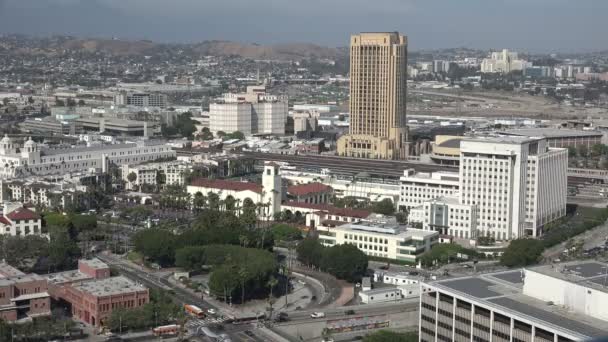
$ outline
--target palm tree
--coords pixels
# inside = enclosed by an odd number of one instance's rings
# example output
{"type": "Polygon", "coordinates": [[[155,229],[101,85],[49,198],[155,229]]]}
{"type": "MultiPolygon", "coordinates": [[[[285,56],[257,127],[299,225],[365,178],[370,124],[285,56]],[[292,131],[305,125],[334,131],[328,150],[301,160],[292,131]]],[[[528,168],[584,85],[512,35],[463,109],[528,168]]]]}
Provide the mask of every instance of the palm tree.
{"type": "Polygon", "coordinates": [[[271,276],[268,281],[267,283],[267,287],[268,285],[270,291],[269,296],[269,301],[273,296],[273,288],[278,284],[278,280],[273,276],[271,276]]]}
{"type": "Polygon", "coordinates": [[[243,304],[245,300],[245,284],[248,279],[248,271],[244,268],[240,268],[238,271],[238,276],[241,283],[241,304],[243,304]]]}

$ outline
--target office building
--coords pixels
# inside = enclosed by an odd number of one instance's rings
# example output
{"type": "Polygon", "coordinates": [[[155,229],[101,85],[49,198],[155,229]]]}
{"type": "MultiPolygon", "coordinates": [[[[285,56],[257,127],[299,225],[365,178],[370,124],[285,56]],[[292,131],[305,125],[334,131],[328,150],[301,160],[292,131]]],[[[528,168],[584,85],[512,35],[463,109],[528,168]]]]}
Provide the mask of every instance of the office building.
{"type": "Polygon", "coordinates": [[[502,138],[466,139],[461,142],[460,182],[459,203],[477,206],[477,228],[480,234],[493,237],[499,240],[507,240],[527,236],[540,237],[544,225],[565,215],[567,187],[567,149],[549,148],[545,140],[522,137],[506,137],[502,138]]]}
{"type": "Polygon", "coordinates": [[[209,119],[209,130],[215,134],[220,131],[228,133],[239,131],[246,135],[259,134],[269,134],[284,135],[288,111],[288,101],[286,96],[276,96],[265,93],[265,87],[255,86],[249,86],[245,94],[225,94],[222,100],[210,104],[209,119]]]}
{"type": "Polygon", "coordinates": [[[507,74],[513,71],[521,71],[527,68],[532,66],[532,63],[525,60],[519,59],[517,52],[513,52],[506,49],[504,49],[500,52],[493,52],[489,57],[482,60],[481,67],[481,73],[498,73],[507,74]]]}
{"type": "Polygon", "coordinates": [[[130,93],[122,92],[115,95],[114,98],[114,104],[117,106],[126,106],[147,107],[151,107],[166,108],[168,104],[167,95],[158,93],[130,93]]]}
{"type": "Polygon", "coordinates": [[[421,287],[420,302],[420,341],[488,341],[505,342],[534,341],[549,342],[588,341],[596,338],[608,336],[608,293],[606,285],[606,272],[608,265],[595,261],[585,261],[554,265],[547,265],[521,270],[513,270],[476,276],[423,283],[421,287]]]}
{"type": "Polygon", "coordinates": [[[139,163],[156,160],[162,158],[174,158],[177,154],[167,145],[162,141],[144,140],[131,143],[100,145],[55,149],[41,147],[30,138],[22,145],[7,136],[0,140],[0,178],[12,178],[25,175],[42,175],[59,174],[63,175],[69,172],[78,172],[93,169],[106,170],[109,162],[119,165],[131,163],[139,163]]]}
{"type": "Polygon", "coordinates": [[[458,191],[459,187],[459,174],[456,172],[449,172],[417,173],[412,169],[404,170],[404,175],[400,179],[401,192],[399,199],[399,206],[408,209],[422,205],[425,202],[442,196],[451,195],[458,191]]]}
{"type": "Polygon", "coordinates": [[[49,294],[47,291],[47,283],[46,279],[35,274],[26,274],[3,262],[0,265],[0,319],[10,322],[38,317],[51,315],[51,303],[49,294]]]}
{"type": "Polygon", "coordinates": [[[25,132],[37,134],[66,135],[75,135],[83,132],[82,126],[77,122],[73,120],[71,121],[60,120],[50,117],[40,118],[26,119],[21,125],[21,127],[25,132]]]}
{"type": "Polygon", "coordinates": [[[344,224],[333,227],[318,227],[319,241],[326,246],[333,246],[347,243],[358,247],[361,251],[370,256],[404,261],[415,263],[422,254],[431,249],[432,246],[438,242],[439,233],[437,232],[411,228],[399,225],[393,217],[385,217],[381,215],[372,215],[366,219],[357,222],[344,224]]]}
{"type": "Polygon", "coordinates": [[[405,159],[408,154],[408,133],[406,124],[407,52],[407,38],[395,32],[389,33],[363,33],[351,36],[350,47],[350,120],[349,134],[340,137],[337,144],[338,154],[342,156],[382,159],[405,159]]]}
{"type": "Polygon", "coordinates": [[[541,236],[545,225],[565,215],[567,190],[567,168],[568,158],[566,149],[549,147],[545,139],[514,136],[506,137],[466,138],[459,140],[460,166],[458,177],[452,177],[447,190],[443,184],[441,188],[430,186],[430,182],[438,183],[436,180],[427,180],[428,183],[413,187],[411,180],[422,178],[415,175],[408,177],[402,177],[402,182],[409,181],[409,186],[402,184],[402,205],[420,205],[410,208],[411,218],[416,222],[420,222],[425,230],[435,230],[458,238],[473,239],[481,235],[493,237],[497,240],[508,240],[526,236],[533,237],[541,236]],[[418,203],[420,196],[425,196],[422,205],[418,203]]]}

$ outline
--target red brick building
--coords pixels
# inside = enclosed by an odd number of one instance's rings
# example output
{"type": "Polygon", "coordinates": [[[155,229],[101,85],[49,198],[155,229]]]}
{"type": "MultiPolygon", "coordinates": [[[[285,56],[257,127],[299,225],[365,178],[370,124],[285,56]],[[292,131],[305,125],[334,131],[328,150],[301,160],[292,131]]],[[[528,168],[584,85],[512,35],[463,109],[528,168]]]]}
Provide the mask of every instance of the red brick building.
{"type": "Polygon", "coordinates": [[[92,280],[110,278],[110,269],[108,265],[96,258],[88,260],[81,259],[78,263],[78,269],[74,270],[56,273],[45,276],[48,281],[48,292],[54,300],[65,300],[67,301],[65,293],[66,286],[75,283],[92,280]]]}
{"type": "Polygon", "coordinates": [[[139,307],[149,302],[149,290],[145,287],[134,282],[122,276],[118,276],[97,280],[93,280],[76,283],[65,286],[65,298],[72,306],[72,314],[73,318],[98,327],[104,325],[105,320],[109,318],[113,310],[119,308],[123,308],[130,309],[139,307]]]}
{"type": "Polygon", "coordinates": [[[46,279],[35,274],[26,274],[7,264],[3,263],[0,266],[0,318],[11,322],[19,320],[42,316],[47,316],[51,314],[51,308],[50,297],[47,291],[47,283],[46,279]]]}

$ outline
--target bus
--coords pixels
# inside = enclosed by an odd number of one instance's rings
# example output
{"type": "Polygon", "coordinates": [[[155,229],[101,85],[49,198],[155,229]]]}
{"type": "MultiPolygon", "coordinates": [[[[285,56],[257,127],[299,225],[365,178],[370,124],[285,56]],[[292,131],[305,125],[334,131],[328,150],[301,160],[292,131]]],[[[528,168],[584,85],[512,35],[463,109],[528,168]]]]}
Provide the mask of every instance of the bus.
{"type": "Polygon", "coordinates": [[[236,325],[248,324],[263,320],[266,318],[265,314],[262,314],[253,316],[236,317],[228,320],[227,322],[236,325]]]}
{"type": "Polygon", "coordinates": [[[200,318],[205,318],[205,314],[203,310],[200,308],[194,305],[187,304],[183,306],[186,312],[187,313],[195,317],[200,318]]]}
{"type": "Polygon", "coordinates": [[[157,327],[152,330],[153,334],[158,337],[162,336],[173,335],[178,335],[180,329],[180,325],[174,324],[170,325],[161,326],[157,327]]]}

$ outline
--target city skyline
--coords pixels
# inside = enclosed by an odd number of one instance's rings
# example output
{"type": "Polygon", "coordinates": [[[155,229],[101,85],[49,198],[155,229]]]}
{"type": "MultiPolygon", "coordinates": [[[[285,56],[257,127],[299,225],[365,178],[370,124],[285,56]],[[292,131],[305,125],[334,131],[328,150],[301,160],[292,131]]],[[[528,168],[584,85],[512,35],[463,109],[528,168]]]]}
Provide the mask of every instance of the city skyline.
{"type": "Polygon", "coordinates": [[[384,0],[372,3],[361,1],[354,3],[343,0],[297,2],[291,1],[276,3],[271,0],[262,0],[254,5],[240,0],[221,2],[178,0],[169,5],[160,0],[94,0],[90,1],[74,0],[0,0],[0,32],[39,35],[65,34],[86,37],[120,37],[126,39],[148,39],[161,42],[193,42],[216,39],[269,44],[292,42],[308,42],[329,46],[345,46],[350,33],[364,31],[403,31],[409,36],[413,50],[438,48],[463,47],[484,49],[505,47],[532,52],[577,52],[602,50],[601,46],[607,46],[608,38],[592,33],[605,31],[608,26],[600,17],[608,7],[608,3],[595,0],[578,2],[537,0],[533,1],[514,0],[491,4],[476,0],[457,2],[437,0],[427,2],[384,0]],[[539,18],[544,19],[541,27],[539,18]]]}

